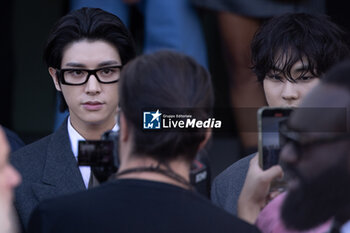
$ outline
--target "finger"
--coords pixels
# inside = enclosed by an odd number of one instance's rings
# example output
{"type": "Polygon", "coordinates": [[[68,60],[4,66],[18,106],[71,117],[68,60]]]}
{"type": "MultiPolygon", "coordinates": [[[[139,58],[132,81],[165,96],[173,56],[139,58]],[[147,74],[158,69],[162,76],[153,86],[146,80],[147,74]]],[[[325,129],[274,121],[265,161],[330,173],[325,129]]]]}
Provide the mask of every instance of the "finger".
{"type": "Polygon", "coordinates": [[[278,178],[282,178],[283,176],[283,171],[280,165],[276,165],[264,171],[264,178],[267,182],[271,182],[273,180],[278,178]]]}
{"type": "Polygon", "coordinates": [[[250,166],[256,166],[254,165],[258,164],[258,153],[256,153],[254,157],[250,160],[250,166]]]}
{"type": "Polygon", "coordinates": [[[269,200],[270,201],[277,197],[281,192],[282,191],[274,191],[269,193],[269,198],[268,196],[269,200]]]}

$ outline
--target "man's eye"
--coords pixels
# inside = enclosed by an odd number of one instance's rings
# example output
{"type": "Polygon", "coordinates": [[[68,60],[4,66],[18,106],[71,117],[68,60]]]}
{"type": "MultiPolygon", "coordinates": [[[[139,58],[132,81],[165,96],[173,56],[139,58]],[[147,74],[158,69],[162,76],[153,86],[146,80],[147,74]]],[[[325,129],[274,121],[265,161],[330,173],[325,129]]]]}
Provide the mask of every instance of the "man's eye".
{"type": "Polygon", "coordinates": [[[298,78],[297,81],[309,81],[315,78],[314,76],[302,76],[298,78]]]}
{"type": "Polygon", "coordinates": [[[75,76],[79,76],[83,75],[84,72],[81,70],[70,70],[68,73],[71,75],[75,76]]]}
{"type": "Polygon", "coordinates": [[[101,71],[105,74],[109,74],[113,72],[113,70],[109,68],[106,68],[101,71]]]}
{"type": "Polygon", "coordinates": [[[116,69],[114,68],[105,68],[99,71],[100,76],[101,75],[106,76],[110,76],[115,74],[116,73],[116,69]]]}
{"type": "Polygon", "coordinates": [[[270,74],[272,75],[267,75],[268,79],[272,80],[273,81],[277,81],[284,82],[284,78],[280,76],[275,74],[270,74]]]}

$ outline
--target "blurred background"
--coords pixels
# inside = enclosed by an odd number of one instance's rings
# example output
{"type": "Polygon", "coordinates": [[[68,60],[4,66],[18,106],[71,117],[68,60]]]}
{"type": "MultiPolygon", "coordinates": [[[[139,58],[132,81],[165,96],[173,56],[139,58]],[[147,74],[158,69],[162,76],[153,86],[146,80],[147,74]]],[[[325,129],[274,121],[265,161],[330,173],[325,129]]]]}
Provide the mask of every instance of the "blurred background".
{"type": "MultiPolygon", "coordinates": [[[[12,129],[23,139],[25,143],[29,143],[49,134],[54,130],[54,126],[56,103],[56,96],[55,89],[42,58],[43,49],[50,29],[57,19],[69,11],[70,5],[69,0],[2,0],[2,10],[0,23],[2,32],[0,37],[1,43],[0,58],[1,76],[0,93],[1,105],[0,124],[12,129]]],[[[229,75],[226,68],[218,24],[217,12],[206,8],[196,8],[204,35],[208,57],[208,67],[212,75],[215,89],[216,107],[230,107],[229,75]]],[[[214,176],[230,164],[246,154],[242,153],[235,124],[234,118],[231,114],[227,114],[225,122],[229,122],[226,132],[215,136],[209,153],[210,161],[212,161],[212,171],[214,176]]],[[[326,0],[326,12],[334,22],[349,30],[350,26],[350,17],[344,0],[326,0]]],[[[144,29],[143,15],[135,8],[131,8],[131,14],[129,27],[135,39],[139,53],[142,52],[144,29]]]]}

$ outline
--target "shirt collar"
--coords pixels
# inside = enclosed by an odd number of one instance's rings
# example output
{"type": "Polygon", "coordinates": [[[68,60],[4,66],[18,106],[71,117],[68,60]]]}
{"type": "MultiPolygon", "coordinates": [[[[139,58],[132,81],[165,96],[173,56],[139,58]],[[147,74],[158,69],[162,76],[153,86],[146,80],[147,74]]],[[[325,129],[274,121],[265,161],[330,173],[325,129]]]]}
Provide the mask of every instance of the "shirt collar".
{"type": "MultiPolygon", "coordinates": [[[[83,141],[87,140],[82,136],[75,130],[71,124],[70,119],[70,117],[68,117],[67,126],[72,151],[77,161],[78,151],[78,144],[79,140],[85,140],[83,141]]],[[[112,131],[118,131],[119,129],[119,127],[117,123],[116,123],[113,128],[112,131]]]]}
{"type": "Polygon", "coordinates": [[[348,221],[341,227],[341,231],[339,232],[344,233],[349,233],[350,231],[350,221],[348,221]]]}

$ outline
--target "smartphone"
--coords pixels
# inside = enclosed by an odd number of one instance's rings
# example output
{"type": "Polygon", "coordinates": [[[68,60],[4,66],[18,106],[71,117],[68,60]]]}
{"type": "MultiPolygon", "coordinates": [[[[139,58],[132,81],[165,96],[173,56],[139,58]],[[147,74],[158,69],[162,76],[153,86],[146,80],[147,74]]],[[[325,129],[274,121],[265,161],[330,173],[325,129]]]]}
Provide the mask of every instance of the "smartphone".
{"type": "Polygon", "coordinates": [[[287,121],[289,116],[293,109],[285,107],[263,107],[258,110],[257,114],[258,122],[258,142],[259,160],[259,164],[262,169],[265,170],[279,163],[279,154],[281,149],[279,131],[279,125],[283,122],[287,121]]]}

